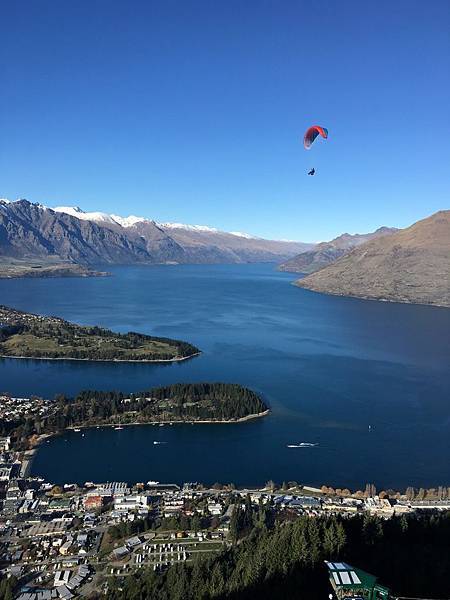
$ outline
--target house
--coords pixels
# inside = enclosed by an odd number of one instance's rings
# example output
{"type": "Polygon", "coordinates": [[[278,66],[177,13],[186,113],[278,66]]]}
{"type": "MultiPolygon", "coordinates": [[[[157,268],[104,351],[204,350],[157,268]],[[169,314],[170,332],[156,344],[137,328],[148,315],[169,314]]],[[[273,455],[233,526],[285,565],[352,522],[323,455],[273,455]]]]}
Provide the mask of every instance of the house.
{"type": "Polygon", "coordinates": [[[111,498],[102,494],[88,494],[84,499],[84,508],[87,510],[91,510],[100,508],[108,501],[106,500],[111,498]]]}
{"type": "Polygon", "coordinates": [[[72,541],[70,540],[68,540],[61,545],[59,549],[59,553],[64,556],[68,554],[70,549],[72,545],[72,541]]]}
{"type": "Polygon", "coordinates": [[[120,559],[124,558],[125,556],[129,554],[129,550],[126,546],[122,546],[122,547],[115,548],[113,551],[115,558],[120,559]]]}
{"type": "Polygon", "coordinates": [[[207,508],[210,514],[213,515],[220,516],[222,513],[222,506],[220,503],[216,502],[211,502],[207,504],[207,508]]]}
{"type": "Polygon", "coordinates": [[[10,450],[11,446],[11,438],[8,436],[4,437],[0,437],[0,450],[1,452],[6,451],[6,452],[10,450]]]}
{"type": "Polygon", "coordinates": [[[77,535],[76,542],[81,546],[83,546],[87,544],[88,540],[88,534],[86,533],[81,533],[77,535]]]}
{"type": "Polygon", "coordinates": [[[54,587],[58,587],[63,585],[67,585],[69,581],[71,575],[71,571],[69,570],[57,570],[54,577],[54,587]]]}
{"type": "Polygon", "coordinates": [[[70,590],[64,585],[63,585],[58,588],[58,592],[59,596],[62,600],[71,600],[74,596],[70,590]]]}
{"type": "Polygon", "coordinates": [[[141,541],[139,537],[137,535],[126,540],[126,542],[125,542],[128,547],[133,548],[141,544],[141,541]]]}

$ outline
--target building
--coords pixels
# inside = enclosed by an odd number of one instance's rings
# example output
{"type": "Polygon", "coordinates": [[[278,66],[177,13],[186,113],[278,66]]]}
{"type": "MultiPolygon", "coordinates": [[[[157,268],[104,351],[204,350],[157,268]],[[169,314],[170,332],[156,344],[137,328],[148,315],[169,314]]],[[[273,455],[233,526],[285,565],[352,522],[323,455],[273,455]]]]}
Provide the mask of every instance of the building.
{"type": "Polygon", "coordinates": [[[329,574],[329,580],[337,600],[357,598],[363,600],[388,600],[391,598],[389,589],[377,583],[376,577],[360,569],[352,567],[346,563],[325,561],[329,574]]]}
{"type": "Polygon", "coordinates": [[[0,481],[9,481],[11,477],[12,471],[12,466],[7,465],[4,465],[0,466],[0,481]]]}
{"type": "Polygon", "coordinates": [[[64,556],[68,554],[72,545],[72,540],[68,540],[62,544],[59,549],[59,553],[64,556]]]}
{"type": "Polygon", "coordinates": [[[55,572],[54,581],[54,587],[58,587],[63,585],[67,585],[71,575],[71,571],[69,570],[59,570],[55,572]]]}
{"type": "Polygon", "coordinates": [[[115,498],[114,503],[114,509],[121,512],[136,511],[148,511],[148,496],[144,495],[129,495],[127,496],[120,496],[115,498]]]}
{"type": "Polygon", "coordinates": [[[4,437],[0,437],[0,452],[6,451],[4,452],[6,452],[10,450],[11,446],[11,438],[8,436],[4,437]]]}
{"type": "Polygon", "coordinates": [[[207,508],[210,514],[213,515],[219,516],[223,513],[223,508],[221,504],[217,502],[210,502],[207,504],[207,508]]]}
{"type": "Polygon", "coordinates": [[[111,500],[111,496],[103,494],[88,494],[84,499],[84,508],[87,510],[91,510],[100,508],[109,501],[111,500]]]}
{"type": "Polygon", "coordinates": [[[118,559],[122,559],[123,558],[129,554],[129,550],[126,546],[122,546],[114,549],[113,552],[114,557],[118,559]]]}

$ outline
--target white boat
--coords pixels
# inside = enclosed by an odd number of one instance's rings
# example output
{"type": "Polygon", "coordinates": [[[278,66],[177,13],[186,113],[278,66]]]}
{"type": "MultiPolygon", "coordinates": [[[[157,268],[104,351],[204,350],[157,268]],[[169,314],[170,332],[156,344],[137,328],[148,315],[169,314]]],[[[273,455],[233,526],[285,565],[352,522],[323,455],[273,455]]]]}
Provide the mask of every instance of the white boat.
{"type": "Polygon", "coordinates": [[[159,427],[163,427],[164,425],[164,423],[159,423],[159,427]]]}
{"type": "Polygon", "coordinates": [[[151,486],[155,486],[159,484],[159,481],[158,481],[151,480],[147,482],[147,485],[151,486]]]}
{"type": "Polygon", "coordinates": [[[82,429],[76,428],[74,428],[74,432],[80,432],[81,430],[82,429]]]}
{"type": "Polygon", "coordinates": [[[122,430],[123,428],[123,427],[119,425],[119,426],[114,427],[114,430],[122,430]]]}
{"type": "Polygon", "coordinates": [[[296,444],[288,444],[287,447],[290,448],[297,448],[314,447],[318,446],[318,443],[314,443],[303,442],[296,444]]]}
{"type": "Polygon", "coordinates": [[[153,441],[154,446],[155,445],[158,445],[167,443],[168,442],[160,441],[153,441]]]}

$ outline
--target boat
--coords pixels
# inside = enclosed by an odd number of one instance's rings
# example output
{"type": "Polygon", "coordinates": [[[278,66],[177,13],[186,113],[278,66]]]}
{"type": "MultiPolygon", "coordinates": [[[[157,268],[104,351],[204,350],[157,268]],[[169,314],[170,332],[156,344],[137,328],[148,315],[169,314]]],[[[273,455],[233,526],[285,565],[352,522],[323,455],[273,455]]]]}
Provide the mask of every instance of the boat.
{"type": "Polygon", "coordinates": [[[159,427],[163,427],[164,425],[164,423],[159,423],[159,427]]]}
{"type": "Polygon", "coordinates": [[[290,448],[297,448],[314,447],[318,446],[318,443],[300,442],[302,443],[294,444],[288,444],[287,447],[290,448]]]}
{"type": "Polygon", "coordinates": [[[119,426],[114,427],[114,430],[122,430],[123,428],[123,427],[119,425],[119,426]]]}
{"type": "Polygon", "coordinates": [[[82,429],[76,428],[74,428],[74,432],[80,432],[81,430],[82,429]]]}
{"type": "Polygon", "coordinates": [[[159,484],[159,481],[158,481],[151,480],[147,482],[147,485],[151,486],[155,486],[159,484]]]}
{"type": "Polygon", "coordinates": [[[158,445],[167,443],[168,442],[160,441],[153,441],[154,446],[155,445],[158,445]]]}

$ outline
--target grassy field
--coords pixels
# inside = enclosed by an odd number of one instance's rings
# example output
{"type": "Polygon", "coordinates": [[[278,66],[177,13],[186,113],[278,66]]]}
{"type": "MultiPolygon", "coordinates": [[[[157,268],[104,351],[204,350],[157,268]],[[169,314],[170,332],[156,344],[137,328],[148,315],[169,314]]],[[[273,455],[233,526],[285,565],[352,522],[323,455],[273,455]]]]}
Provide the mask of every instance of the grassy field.
{"type": "Polygon", "coordinates": [[[38,336],[27,333],[13,335],[0,346],[7,356],[32,356],[49,355],[53,358],[74,358],[76,353],[84,355],[75,357],[80,359],[89,359],[93,354],[98,356],[97,360],[107,360],[111,351],[115,354],[114,360],[156,360],[162,356],[168,360],[178,357],[177,348],[165,342],[149,341],[135,348],[128,348],[119,337],[106,338],[94,335],[78,338],[59,344],[58,340],[48,336],[38,336]]]}

